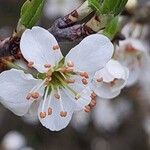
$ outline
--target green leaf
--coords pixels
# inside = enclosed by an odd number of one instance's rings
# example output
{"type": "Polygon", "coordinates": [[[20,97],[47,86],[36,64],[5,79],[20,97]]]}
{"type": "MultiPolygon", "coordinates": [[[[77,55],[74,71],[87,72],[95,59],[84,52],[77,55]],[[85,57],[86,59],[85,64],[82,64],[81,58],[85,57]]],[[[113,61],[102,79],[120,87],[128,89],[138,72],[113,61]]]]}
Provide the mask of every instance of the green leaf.
{"type": "Polygon", "coordinates": [[[101,4],[103,0],[88,0],[89,5],[93,10],[97,11],[97,13],[101,14],[101,4]]]}
{"type": "Polygon", "coordinates": [[[29,0],[27,0],[23,5],[21,8],[21,12],[20,16],[22,16],[24,14],[28,7],[30,7],[31,1],[29,0]]]}
{"type": "Polygon", "coordinates": [[[119,14],[120,12],[121,14],[121,12],[124,8],[128,0],[104,0],[104,3],[103,1],[101,12],[102,10],[102,14],[110,14],[108,13],[113,14],[115,15],[115,16],[119,14]]]}
{"type": "Polygon", "coordinates": [[[27,28],[31,28],[36,24],[40,17],[42,12],[45,0],[27,0],[23,5],[21,9],[20,19],[20,23],[23,25],[27,28]]]}
{"type": "Polygon", "coordinates": [[[119,25],[118,21],[119,17],[117,16],[111,20],[110,23],[107,24],[103,32],[103,34],[110,38],[111,39],[113,39],[116,34],[117,33],[119,29],[119,25]]]}
{"type": "Polygon", "coordinates": [[[112,14],[116,16],[120,13],[121,13],[121,12],[124,8],[128,0],[88,0],[89,5],[93,10],[97,11],[98,14],[112,14]]]}
{"type": "Polygon", "coordinates": [[[117,15],[121,13],[125,7],[125,6],[128,1],[129,0],[122,0],[118,5],[114,11],[114,15],[117,15]]]}

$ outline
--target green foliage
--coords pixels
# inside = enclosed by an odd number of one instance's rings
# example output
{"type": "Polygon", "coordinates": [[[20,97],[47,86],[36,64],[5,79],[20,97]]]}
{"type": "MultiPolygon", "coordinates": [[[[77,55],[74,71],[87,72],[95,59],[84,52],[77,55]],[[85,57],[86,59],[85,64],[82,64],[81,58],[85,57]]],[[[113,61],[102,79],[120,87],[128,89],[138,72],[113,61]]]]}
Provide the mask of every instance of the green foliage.
{"type": "Polygon", "coordinates": [[[97,11],[97,13],[101,14],[101,6],[102,0],[88,0],[89,5],[93,10],[97,11]]]}
{"type": "Polygon", "coordinates": [[[113,18],[106,26],[103,32],[103,34],[110,38],[111,39],[113,39],[117,32],[118,32],[119,28],[118,23],[118,18],[120,17],[117,16],[113,18]]]}
{"type": "Polygon", "coordinates": [[[31,28],[36,24],[40,17],[42,12],[45,0],[27,0],[23,5],[21,9],[20,19],[20,23],[23,25],[27,28],[31,28]]]}
{"type": "Polygon", "coordinates": [[[115,16],[119,14],[124,8],[128,0],[88,0],[89,4],[89,5],[92,9],[96,10],[98,14],[113,14],[115,16]]]}
{"type": "Polygon", "coordinates": [[[119,14],[120,12],[121,14],[121,12],[124,8],[128,0],[104,0],[103,4],[102,5],[102,9],[101,10],[102,14],[106,14],[110,13],[115,15],[115,16],[119,14]]]}

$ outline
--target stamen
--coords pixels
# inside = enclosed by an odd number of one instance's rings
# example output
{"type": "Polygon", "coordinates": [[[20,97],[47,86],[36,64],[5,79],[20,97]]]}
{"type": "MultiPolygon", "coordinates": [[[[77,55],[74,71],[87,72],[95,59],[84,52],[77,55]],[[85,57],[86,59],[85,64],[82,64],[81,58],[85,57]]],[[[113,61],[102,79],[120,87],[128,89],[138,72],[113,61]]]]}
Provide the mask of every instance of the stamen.
{"type": "Polygon", "coordinates": [[[72,61],[68,61],[70,62],[67,62],[67,66],[70,67],[74,67],[74,63],[72,61]]]}
{"type": "Polygon", "coordinates": [[[65,111],[61,111],[60,114],[61,117],[66,117],[67,116],[67,112],[65,111]]]}
{"type": "Polygon", "coordinates": [[[52,108],[50,106],[48,109],[48,115],[52,115],[52,108]]]}
{"type": "Polygon", "coordinates": [[[55,92],[54,97],[59,100],[60,98],[60,96],[57,92],[56,94],[55,92]]]}
{"type": "Polygon", "coordinates": [[[74,71],[73,68],[69,67],[63,67],[58,70],[64,73],[69,73],[74,71]]]}
{"type": "Polygon", "coordinates": [[[60,49],[59,45],[54,45],[53,48],[53,50],[57,50],[60,49]]]}
{"type": "Polygon", "coordinates": [[[93,92],[93,94],[92,92],[90,97],[93,99],[96,98],[97,95],[93,92]]]}
{"type": "MultiPolygon", "coordinates": [[[[31,89],[26,98],[27,100],[31,100],[29,99],[31,98],[33,93],[36,93],[33,91],[38,91],[42,86],[44,84],[45,80],[40,84],[35,86],[31,89]]],[[[33,97],[34,97],[34,96],[33,95],[33,97]]]]}
{"type": "Polygon", "coordinates": [[[89,84],[88,83],[87,79],[83,78],[82,81],[83,84],[85,85],[89,84]]]}
{"type": "Polygon", "coordinates": [[[46,74],[46,78],[47,76],[48,78],[52,76],[52,72],[50,71],[49,70],[46,74]]]}
{"type": "MultiPolygon", "coordinates": [[[[48,110],[48,115],[52,115],[52,107],[51,109],[50,105],[52,98],[52,94],[51,92],[49,96],[48,107],[49,105],[48,110]]],[[[53,86],[51,86],[52,92],[53,90],[53,86]]]]}
{"type": "Polygon", "coordinates": [[[79,95],[78,93],[75,97],[76,100],[79,100],[81,97],[80,93],[79,95]]]}
{"type": "Polygon", "coordinates": [[[90,77],[89,76],[87,72],[81,72],[79,74],[81,77],[85,77],[86,79],[90,77]]]}
{"type": "Polygon", "coordinates": [[[57,89],[59,96],[60,94],[60,103],[61,109],[60,116],[62,117],[66,117],[67,116],[67,112],[65,110],[64,112],[64,107],[63,106],[60,92],[59,88],[57,89]]]}
{"type": "MultiPolygon", "coordinates": [[[[31,89],[26,98],[28,100],[31,98],[33,93],[36,93],[33,91],[37,91],[44,85],[45,81],[45,79],[43,82],[38,85],[35,86],[31,89]]],[[[33,97],[34,97],[34,96],[33,95],[33,97]]]]}
{"type": "Polygon", "coordinates": [[[46,93],[45,91],[44,99],[42,105],[42,110],[44,113],[44,108],[46,104],[46,102],[48,95],[49,88],[46,88],[46,93]]]}
{"type": "Polygon", "coordinates": [[[95,107],[96,105],[96,99],[92,99],[89,105],[91,107],[95,107]]]}
{"type": "Polygon", "coordinates": [[[34,62],[32,61],[27,63],[29,64],[27,66],[30,68],[32,68],[34,64],[34,62]]]}
{"type": "Polygon", "coordinates": [[[46,116],[46,112],[40,112],[40,114],[39,114],[41,119],[45,118],[46,116]]]}
{"type": "Polygon", "coordinates": [[[102,82],[103,80],[102,76],[101,78],[96,79],[97,82],[102,82]]]}
{"type": "Polygon", "coordinates": [[[29,93],[26,98],[28,100],[30,100],[32,94],[30,93],[29,93]]]}
{"type": "Polygon", "coordinates": [[[31,96],[33,99],[38,99],[40,95],[38,92],[33,92],[32,91],[31,96]]]}
{"type": "Polygon", "coordinates": [[[75,83],[75,79],[66,79],[65,81],[69,84],[70,83],[75,83]]]}
{"type": "Polygon", "coordinates": [[[69,73],[74,71],[73,68],[69,67],[66,68],[66,73],[69,73]]]}
{"type": "Polygon", "coordinates": [[[126,47],[126,51],[130,53],[133,52],[137,51],[136,50],[131,44],[128,44],[126,47]]]}
{"type": "Polygon", "coordinates": [[[90,106],[85,106],[85,107],[84,111],[88,113],[92,110],[91,109],[90,106]]]}
{"type": "Polygon", "coordinates": [[[110,86],[112,87],[117,83],[115,82],[119,79],[114,79],[111,83],[110,81],[110,86]]]}
{"type": "Polygon", "coordinates": [[[52,78],[50,76],[49,78],[45,78],[45,83],[43,83],[47,86],[48,86],[52,78]]]}
{"type": "Polygon", "coordinates": [[[45,64],[44,67],[46,68],[50,68],[52,66],[49,64],[45,64]]]}

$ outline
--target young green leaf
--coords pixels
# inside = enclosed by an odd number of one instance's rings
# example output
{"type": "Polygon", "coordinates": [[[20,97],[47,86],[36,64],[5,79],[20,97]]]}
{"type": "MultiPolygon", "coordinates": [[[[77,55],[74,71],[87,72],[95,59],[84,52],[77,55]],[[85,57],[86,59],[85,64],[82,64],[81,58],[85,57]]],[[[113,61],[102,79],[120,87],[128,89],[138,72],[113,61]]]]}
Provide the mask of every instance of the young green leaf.
{"type": "Polygon", "coordinates": [[[93,10],[97,11],[97,13],[101,14],[101,4],[103,0],[88,0],[89,5],[93,10]]]}
{"type": "Polygon", "coordinates": [[[113,39],[117,32],[118,32],[119,28],[118,18],[120,17],[117,16],[113,18],[110,22],[110,23],[107,24],[103,32],[103,34],[110,38],[111,39],[113,39]]]}
{"type": "Polygon", "coordinates": [[[21,9],[20,22],[23,25],[27,28],[31,28],[36,24],[40,17],[42,12],[45,0],[27,0],[24,4],[21,9]]]}
{"type": "Polygon", "coordinates": [[[102,9],[101,7],[102,14],[114,14],[115,16],[119,14],[120,12],[121,14],[121,12],[124,8],[128,0],[104,0],[103,4],[102,5],[102,9]]]}

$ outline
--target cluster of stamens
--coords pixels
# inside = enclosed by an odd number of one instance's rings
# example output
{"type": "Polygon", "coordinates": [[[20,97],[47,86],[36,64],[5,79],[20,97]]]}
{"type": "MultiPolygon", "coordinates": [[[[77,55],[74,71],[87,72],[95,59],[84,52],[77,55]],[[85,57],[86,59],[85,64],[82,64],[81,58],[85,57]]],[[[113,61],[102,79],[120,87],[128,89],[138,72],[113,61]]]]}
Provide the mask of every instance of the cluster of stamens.
{"type": "Polygon", "coordinates": [[[85,106],[85,107],[84,111],[88,113],[92,111],[91,110],[96,106],[96,99],[97,95],[93,92],[90,97],[91,97],[91,101],[89,105],[85,106]]]}
{"type": "MultiPolygon", "coordinates": [[[[119,80],[115,78],[114,80],[108,83],[108,85],[109,83],[112,88],[116,83],[117,80],[119,80]]],[[[103,82],[103,78],[101,77],[99,78],[98,79],[97,77],[96,82],[99,83],[103,82]]]]}
{"type": "MultiPolygon", "coordinates": [[[[50,97],[49,94],[49,88],[51,88],[50,90],[53,90],[53,97],[60,102],[61,108],[60,114],[58,114],[62,117],[66,117],[67,116],[67,112],[64,109],[62,103],[61,96],[59,92],[59,85],[58,88],[54,89],[54,84],[53,79],[55,76],[60,83],[74,94],[75,94],[75,98],[76,100],[80,99],[81,95],[69,87],[69,84],[73,84],[75,83],[75,79],[72,79],[70,78],[72,73],[74,73],[80,76],[81,78],[81,83],[85,85],[87,85],[89,76],[87,72],[75,72],[74,69],[74,63],[70,61],[71,62],[67,62],[66,66],[62,65],[64,66],[60,67],[55,70],[54,70],[50,64],[45,64],[44,67],[48,70],[45,74],[42,84],[35,87],[30,91],[26,98],[28,100],[32,99],[33,100],[37,100],[40,96],[40,95],[37,91],[43,86],[45,87],[46,91],[44,96],[44,100],[42,105],[42,110],[44,110],[44,109],[48,96],[50,97]],[[60,74],[60,78],[59,76],[60,74]]],[[[96,105],[96,95],[97,94],[93,93],[91,95],[91,101],[89,105],[85,106],[85,110],[86,112],[90,112],[92,108],[96,105]]],[[[53,111],[51,107],[48,107],[47,112],[44,111],[41,111],[39,115],[41,119],[45,118],[47,116],[52,115],[53,111]]],[[[34,64],[34,62],[29,62],[28,65],[29,68],[32,68],[34,64]]],[[[53,50],[56,50],[60,48],[57,45],[53,47],[53,50]]],[[[51,100],[48,101],[50,105],[50,102],[51,100]]]]}

